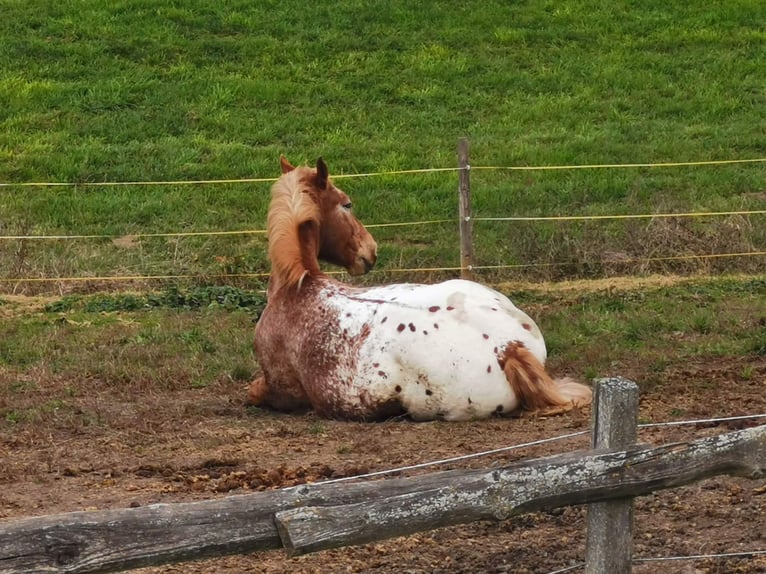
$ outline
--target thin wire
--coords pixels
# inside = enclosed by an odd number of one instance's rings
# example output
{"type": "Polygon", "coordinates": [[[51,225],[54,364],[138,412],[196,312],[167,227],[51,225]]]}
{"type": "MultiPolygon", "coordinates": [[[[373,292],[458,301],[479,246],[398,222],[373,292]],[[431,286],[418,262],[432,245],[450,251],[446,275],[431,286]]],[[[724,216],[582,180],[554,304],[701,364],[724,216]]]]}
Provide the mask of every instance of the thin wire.
{"type": "Polygon", "coordinates": [[[639,258],[632,259],[627,261],[631,262],[646,261],[679,260],[686,259],[709,259],[733,257],[756,256],[762,256],[766,255],[766,251],[755,251],[753,252],[727,253],[719,254],[694,255],[684,256],[674,256],[650,258],[643,259],[639,258]]]}
{"type": "MultiPolygon", "coordinates": [[[[574,437],[589,433],[591,431],[579,431],[572,433],[506,447],[439,460],[385,470],[359,475],[325,481],[312,484],[323,484],[347,481],[351,480],[391,474],[411,470],[461,461],[536,445],[574,437]]],[[[656,423],[638,424],[638,428],[687,425],[714,422],[721,422],[737,420],[766,418],[766,414],[758,414],[754,415],[748,415],[679,421],[673,421],[662,423],[656,423]]]]}
{"type": "MultiPolygon", "coordinates": [[[[110,187],[135,186],[196,185],[227,184],[257,183],[274,182],[279,178],[272,177],[268,178],[259,178],[190,180],[144,181],[100,182],[12,182],[0,183],[0,188],[9,187],[110,187]]],[[[464,169],[460,167],[452,167],[448,168],[429,168],[353,174],[333,174],[331,179],[355,178],[407,174],[458,171],[464,169]]]]}
{"type": "MultiPolygon", "coordinates": [[[[755,252],[725,253],[721,254],[686,255],[644,258],[628,258],[617,261],[614,263],[630,263],[675,260],[685,260],[719,258],[734,257],[757,256],[762,256],[766,255],[766,251],[757,251],[755,252]]],[[[573,262],[554,262],[549,263],[509,264],[487,265],[475,265],[469,266],[469,270],[487,270],[532,268],[553,267],[573,264],[573,262]]],[[[387,270],[385,269],[375,270],[370,273],[424,272],[455,271],[464,269],[459,267],[404,268],[387,270]]]]}
{"type": "Polygon", "coordinates": [[[585,567],[587,565],[584,563],[580,563],[572,566],[567,567],[550,572],[549,574],[561,574],[585,567]]]}
{"type": "MultiPolygon", "coordinates": [[[[752,252],[727,253],[713,254],[687,255],[641,258],[624,258],[610,263],[626,263],[649,262],[677,260],[711,259],[733,257],[760,256],[766,255],[766,251],[756,251],[752,252]]],[[[553,263],[508,264],[476,266],[470,266],[471,270],[482,270],[529,267],[545,267],[569,265],[575,264],[577,262],[555,262],[553,263]]],[[[582,264],[593,263],[588,261],[583,261],[582,264]]]]}
{"type": "MultiPolygon", "coordinates": [[[[517,221],[522,222],[545,221],[609,220],[697,217],[728,216],[735,215],[766,215],[766,210],[743,210],[741,211],[699,212],[641,214],[594,215],[553,216],[471,217],[472,221],[489,222],[517,221]]],[[[179,232],[116,234],[40,235],[10,235],[0,236],[0,240],[45,240],[90,239],[126,237],[141,238],[152,237],[226,236],[231,235],[262,234],[268,233],[264,228],[253,230],[210,231],[202,232],[179,232]]],[[[427,225],[450,223],[456,223],[457,219],[435,219],[404,222],[396,222],[369,224],[364,227],[371,228],[399,227],[427,225]]]]}
{"type": "MultiPolygon", "coordinates": [[[[476,170],[504,170],[513,171],[585,169],[622,168],[643,168],[722,165],[756,163],[766,162],[766,158],[754,158],[752,159],[718,160],[702,161],[653,163],[607,164],[565,165],[539,166],[475,166],[395,170],[383,172],[374,172],[355,174],[344,174],[332,175],[333,179],[354,178],[408,174],[476,170]]],[[[278,178],[254,178],[207,180],[132,181],[114,182],[10,182],[0,183],[0,188],[9,187],[103,187],[136,186],[191,185],[230,184],[275,182],[278,178]]]]}
{"type": "Polygon", "coordinates": [[[427,168],[419,169],[397,170],[382,172],[375,172],[355,174],[333,174],[330,179],[353,178],[381,176],[407,174],[426,173],[460,171],[466,169],[461,167],[450,167],[446,168],[427,168]]]}
{"type": "Polygon", "coordinates": [[[173,237],[208,236],[220,236],[254,234],[266,234],[268,231],[261,229],[253,230],[219,231],[197,232],[174,232],[152,233],[105,234],[61,235],[16,235],[0,236],[0,240],[54,240],[79,239],[131,238],[133,239],[146,238],[173,237]]]}
{"type": "Polygon", "coordinates": [[[692,555],[685,556],[657,557],[635,558],[634,557],[633,562],[644,562],[667,561],[696,560],[712,558],[745,557],[751,557],[761,555],[766,555],[766,550],[754,550],[752,551],[748,551],[728,553],[692,555]]]}
{"type": "MultiPolygon", "coordinates": [[[[750,558],[762,555],[766,555],[766,550],[754,550],[741,552],[710,554],[681,556],[661,557],[647,557],[633,558],[632,563],[651,562],[674,561],[695,560],[719,558],[745,557],[750,558]]],[[[550,572],[548,574],[561,574],[585,567],[587,563],[581,563],[550,572]]]]}
{"type": "MultiPolygon", "coordinates": [[[[223,278],[256,278],[268,276],[269,272],[255,273],[244,273],[224,274],[211,272],[207,274],[164,275],[142,276],[107,276],[85,277],[51,277],[29,278],[24,277],[8,278],[0,278],[0,283],[41,282],[113,281],[131,281],[169,279],[189,279],[213,276],[223,278]]],[[[676,260],[686,260],[754,256],[766,256],[766,251],[753,252],[660,257],[646,258],[631,258],[619,260],[615,263],[631,263],[676,260]]],[[[570,262],[550,263],[511,264],[468,266],[471,271],[552,267],[573,264],[570,262]]],[[[460,271],[464,268],[458,266],[452,267],[406,268],[372,270],[369,274],[404,273],[447,272],[460,271]]],[[[342,275],[345,271],[327,271],[327,275],[342,275]]]]}
{"type": "Polygon", "coordinates": [[[702,212],[666,213],[644,214],[589,215],[559,216],[530,216],[488,217],[471,217],[472,221],[486,221],[490,222],[505,221],[565,221],[588,220],[610,220],[643,219],[685,217],[698,217],[719,216],[742,215],[761,215],[766,214],[766,210],[744,210],[740,211],[702,212]]]}
{"type": "Polygon", "coordinates": [[[655,168],[693,166],[728,165],[733,164],[756,163],[766,162],[766,158],[754,158],[752,159],[718,160],[702,161],[678,162],[644,163],[616,164],[596,164],[574,165],[532,166],[470,166],[470,170],[503,170],[520,171],[543,170],[592,169],[619,168],[655,168]]]}
{"type": "MultiPolygon", "coordinates": [[[[233,278],[256,278],[269,276],[270,272],[254,273],[241,273],[225,274],[212,272],[207,274],[154,275],[116,276],[92,276],[70,277],[30,277],[0,278],[0,282],[10,283],[25,282],[71,282],[94,281],[134,281],[168,279],[189,279],[206,277],[233,278]]],[[[370,271],[370,274],[401,273],[461,271],[461,266],[451,267],[414,268],[404,268],[387,270],[383,269],[370,271]]],[[[528,265],[500,266],[494,267],[514,267],[541,266],[545,264],[532,264],[528,265]]],[[[342,275],[346,271],[326,271],[326,275],[342,275]]],[[[471,269],[482,269],[495,268],[489,265],[484,267],[474,267],[471,269]]]]}
{"type": "MultiPolygon", "coordinates": [[[[223,236],[257,234],[267,234],[267,229],[253,229],[251,230],[211,231],[189,232],[134,233],[120,234],[90,234],[68,235],[0,235],[0,240],[51,240],[84,239],[130,238],[186,237],[197,236],[223,236]]],[[[409,226],[426,225],[448,223],[455,223],[456,219],[429,220],[372,224],[366,225],[367,228],[375,228],[409,226]]]]}
{"type": "Polygon", "coordinates": [[[219,184],[257,183],[268,182],[275,182],[279,178],[246,178],[242,179],[200,180],[138,181],[108,182],[21,182],[17,183],[11,182],[0,183],[0,188],[7,187],[110,187],[133,186],[155,186],[178,185],[196,185],[219,184]]]}
{"type": "Polygon", "coordinates": [[[393,222],[389,223],[369,224],[364,225],[367,228],[380,228],[385,227],[408,226],[426,225],[433,224],[452,223],[456,223],[459,221],[456,219],[436,219],[434,220],[429,220],[406,222],[393,222]]]}
{"type": "Polygon", "coordinates": [[[27,278],[0,278],[0,282],[29,282],[34,283],[57,282],[74,282],[97,281],[131,281],[154,280],[183,279],[192,279],[204,277],[248,278],[267,277],[271,273],[245,273],[223,274],[212,273],[205,275],[198,274],[162,275],[130,276],[103,276],[63,277],[59,278],[53,277],[27,278]]]}
{"type": "Polygon", "coordinates": [[[460,271],[462,268],[459,266],[455,266],[453,267],[434,267],[412,268],[383,269],[372,270],[369,274],[401,273],[399,272],[430,272],[453,271],[460,271]]]}
{"type": "Polygon", "coordinates": [[[747,415],[702,419],[678,421],[674,421],[655,423],[646,423],[637,425],[638,428],[643,428],[662,427],[709,423],[716,422],[722,422],[742,420],[766,418],[766,414],[757,414],[755,415],[747,415]]]}
{"type": "Polygon", "coordinates": [[[579,431],[577,432],[538,440],[511,446],[494,449],[477,453],[467,454],[440,460],[427,462],[374,472],[313,483],[313,485],[328,484],[392,474],[412,470],[451,463],[477,458],[527,447],[579,436],[590,433],[590,431],[579,431]]]}

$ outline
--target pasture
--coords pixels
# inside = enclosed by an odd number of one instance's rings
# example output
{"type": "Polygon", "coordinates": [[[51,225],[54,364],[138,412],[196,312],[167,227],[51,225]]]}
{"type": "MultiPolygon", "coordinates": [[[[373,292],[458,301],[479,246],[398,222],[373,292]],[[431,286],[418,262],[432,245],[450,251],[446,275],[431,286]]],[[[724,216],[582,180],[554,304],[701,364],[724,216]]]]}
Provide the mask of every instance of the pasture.
{"type": "MultiPolygon", "coordinates": [[[[263,230],[270,182],[188,183],[277,177],[280,152],[298,165],[324,156],[332,174],[375,176],[338,179],[364,224],[420,222],[419,226],[371,228],[380,246],[378,271],[354,282],[432,281],[455,273],[435,270],[459,264],[455,172],[387,173],[401,170],[455,167],[456,138],[470,137],[472,166],[489,167],[691,162],[765,158],[762,63],[766,58],[763,2],[739,0],[701,10],[689,3],[487,2],[469,4],[386,2],[274,3],[75,0],[57,3],[7,1],[0,12],[0,184],[0,222],[0,520],[67,511],[197,500],[389,469],[588,429],[589,409],[556,417],[452,423],[393,420],[373,425],[275,413],[243,405],[248,386],[258,369],[252,353],[254,319],[263,307],[267,262],[263,230]]],[[[583,380],[619,374],[641,386],[640,423],[766,413],[766,282],[763,255],[711,257],[766,249],[765,215],[742,213],[765,210],[766,162],[687,166],[514,171],[505,169],[472,170],[474,214],[479,217],[728,212],[724,216],[535,222],[477,222],[473,230],[478,265],[522,265],[479,272],[476,278],[494,285],[537,321],[548,343],[550,370],[583,380]]],[[[150,569],[154,572],[343,572],[396,573],[509,572],[545,574],[583,560],[583,508],[524,515],[506,522],[453,527],[381,543],[290,559],[277,552],[150,569]]],[[[643,498],[636,505],[636,558],[766,550],[766,496],[750,482],[723,478],[643,498]]],[[[754,573],[766,570],[764,556],[661,564],[663,572],[754,573]]],[[[647,429],[638,440],[660,443],[724,431],[750,421],[647,429]]],[[[481,467],[588,446],[583,437],[459,463],[481,467]]],[[[657,563],[638,563],[635,573],[657,572],[657,563]]]]}
{"type": "MultiPolygon", "coordinates": [[[[280,152],[299,165],[323,156],[334,175],[455,167],[457,138],[469,137],[473,166],[500,167],[689,162],[766,157],[762,128],[765,99],[759,64],[766,59],[762,2],[740,0],[702,12],[681,2],[604,5],[592,2],[510,4],[500,1],[464,4],[387,2],[384,7],[344,1],[311,6],[292,1],[254,5],[241,2],[121,2],[107,6],[92,0],[77,0],[53,6],[17,1],[5,3],[0,30],[0,183],[172,182],[162,186],[0,187],[0,234],[27,238],[0,241],[0,287],[22,293],[85,291],[115,286],[114,282],[18,282],[16,278],[183,275],[201,284],[239,282],[237,275],[267,272],[262,235],[182,235],[187,233],[262,230],[269,183],[181,184],[186,181],[277,177],[280,152]],[[34,240],[38,235],[97,236],[70,240],[34,240]]],[[[762,215],[621,221],[483,222],[475,227],[477,265],[533,265],[484,275],[490,281],[513,278],[558,279],[652,272],[751,272],[763,267],[764,257],[623,262],[627,259],[762,251],[766,241],[762,215]]],[[[763,210],[766,163],[684,167],[535,171],[485,170],[472,173],[475,217],[588,215],[763,210]]],[[[365,224],[453,219],[457,212],[456,175],[450,171],[342,180],[365,224]]],[[[454,267],[458,261],[456,223],[380,228],[381,270],[454,267]]],[[[374,280],[407,279],[407,273],[383,274],[374,280]]]]}
{"type": "MultiPolygon", "coordinates": [[[[402,419],[375,424],[332,421],[308,415],[285,415],[243,406],[254,363],[251,356],[252,319],[262,301],[228,290],[228,298],[208,292],[69,297],[62,299],[4,298],[0,311],[7,334],[1,342],[0,433],[3,461],[0,512],[8,518],[84,509],[120,508],[169,501],[191,501],[387,469],[507,446],[588,429],[589,409],[546,419],[496,419],[475,423],[413,423],[402,419]]],[[[640,382],[640,423],[765,412],[763,386],[766,375],[766,290],[763,279],[741,278],[672,281],[668,278],[597,285],[560,284],[502,287],[509,295],[536,318],[551,347],[550,371],[581,378],[619,374],[640,382]]],[[[584,558],[584,509],[531,514],[501,523],[455,527],[386,542],[289,559],[279,552],[156,568],[151,572],[246,570],[269,572],[400,572],[404,563],[411,572],[525,572],[545,574],[584,558]]],[[[764,547],[764,498],[751,481],[722,478],[640,499],[637,503],[635,557],[733,552],[764,547]]],[[[529,457],[588,447],[587,436],[448,465],[454,467],[485,467],[529,457]]],[[[743,422],[647,429],[638,433],[641,441],[660,443],[719,433],[743,422]]],[[[702,572],[760,572],[764,565],[762,558],[695,561],[702,572]]],[[[663,566],[667,572],[684,572],[688,562],[663,566]]],[[[635,566],[635,572],[654,572],[656,563],[635,566]]]]}

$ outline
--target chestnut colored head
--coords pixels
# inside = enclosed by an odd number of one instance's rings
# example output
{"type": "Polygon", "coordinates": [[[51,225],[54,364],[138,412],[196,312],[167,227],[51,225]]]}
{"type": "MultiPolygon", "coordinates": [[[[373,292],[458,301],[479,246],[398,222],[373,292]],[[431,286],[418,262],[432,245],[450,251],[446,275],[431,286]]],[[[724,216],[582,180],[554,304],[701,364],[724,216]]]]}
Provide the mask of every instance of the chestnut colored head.
{"type": "Polygon", "coordinates": [[[268,214],[269,254],[273,265],[272,273],[279,273],[283,279],[280,283],[299,283],[307,275],[319,273],[318,259],[343,267],[352,275],[361,275],[371,270],[377,260],[377,244],[371,235],[353,213],[351,199],[331,182],[325,162],[320,157],[315,168],[292,166],[283,155],[280,159],[282,175],[272,188],[272,200],[268,214]]]}

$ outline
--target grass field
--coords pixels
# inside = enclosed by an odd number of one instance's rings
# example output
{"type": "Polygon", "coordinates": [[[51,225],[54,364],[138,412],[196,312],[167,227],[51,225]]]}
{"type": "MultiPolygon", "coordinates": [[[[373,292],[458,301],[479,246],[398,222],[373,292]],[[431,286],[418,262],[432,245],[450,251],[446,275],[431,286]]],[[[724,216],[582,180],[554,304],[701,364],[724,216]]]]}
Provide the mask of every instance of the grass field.
{"type": "MultiPolygon", "coordinates": [[[[766,93],[760,68],[766,58],[765,5],[756,1],[730,1],[701,11],[687,2],[558,2],[406,3],[328,2],[310,6],[300,3],[95,1],[27,2],[9,0],[0,9],[0,183],[166,181],[275,177],[280,152],[299,164],[323,155],[334,173],[348,174],[454,166],[457,137],[470,137],[473,166],[541,166],[583,164],[677,162],[766,157],[763,128],[766,93]]],[[[108,187],[0,187],[0,236],[96,235],[109,237],[64,240],[0,239],[0,290],[20,292],[102,290],[116,283],[28,283],[13,278],[193,275],[197,284],[228,282],[225,274],[267,272],[262,235],[128,238],[135,234],[246,230],[263,228],[269,183],[108,187]]],[[[536,223],[476,223],[477,265],[543,265],[485,273],[485,279],[586,277],[654,271],[750,271],[763,265],[764,257],[624,263],[628,259],[762,250],[766,246],[763,215],[690,219],[536,223]]],[[[483,170],[472,173],[476,217],[763,210],[765,163],[716,166],[515,172],[483,170]]],[[[385,223],[456,217],[455,172],[342,179],[365,223],[385,223]]],[[[381,243],[380,269],[454,266],[459,262],[456,225],[451,223],[374,230],[381,243]]],[[[410,277],[397,273],[373,280],[410,277]]]]}
{"type": "MultiPolygon", "coordinates": [[[[151,295],[78,295],[40,300],[26,297],[0,299],[0,315],[7,335],[0,339],[0,429],[11,430],[18,424],[57,423],[50,417],[65,417],[61,424],[71,425],[109,424],[105,421],[90,421],[94,413],[77,412],[73,405],[86,387],[123,397],[137,397],[149,393],[174,393],[216,386],[244,389],[256,369],[251,352],[253,319],[263,307],[264,300],[224,286],[181,291],[172,289],[151,295]]],[[[536,319],[546,337],[552,371],[569,373],[583,380],[614,374],[628,375],[640,382],[643,393],[662,383],[666,372],[684,365],[740,359],[743,367],[734,376],[749,382],[766,353],[766,281],[763,277],[673,281],[656,280],[598,289],[580,287],[543,289],[508,285],[501,288],[536,319]]]]}

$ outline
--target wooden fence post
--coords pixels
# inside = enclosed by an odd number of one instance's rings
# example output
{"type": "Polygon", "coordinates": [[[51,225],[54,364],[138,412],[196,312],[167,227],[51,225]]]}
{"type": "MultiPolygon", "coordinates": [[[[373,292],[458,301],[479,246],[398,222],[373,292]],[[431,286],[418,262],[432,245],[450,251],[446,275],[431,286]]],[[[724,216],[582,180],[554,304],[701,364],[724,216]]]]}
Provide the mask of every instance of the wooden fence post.
{"type": "Polygon", "coordinates": [[[461,266],[461,278],[471,280],[473,264],[472,232],[470,185],[469,143],[467,138],[461,138],[458,142],[459,191],[460,242],[461,266]]]}
{"type": "MultiPolygon", "coordinates": [[[[585,574],[627,574],[631,573],[633,522],[633,497],[589,504],[588,509],[585,574]]],[[[619,377],[598,380],[596,384],[592,419],[593,423],[592,444],[594,449],[625,449],[635,445],[637,433],[638,397],[638,386],[632,381],[619,377]]]]}

